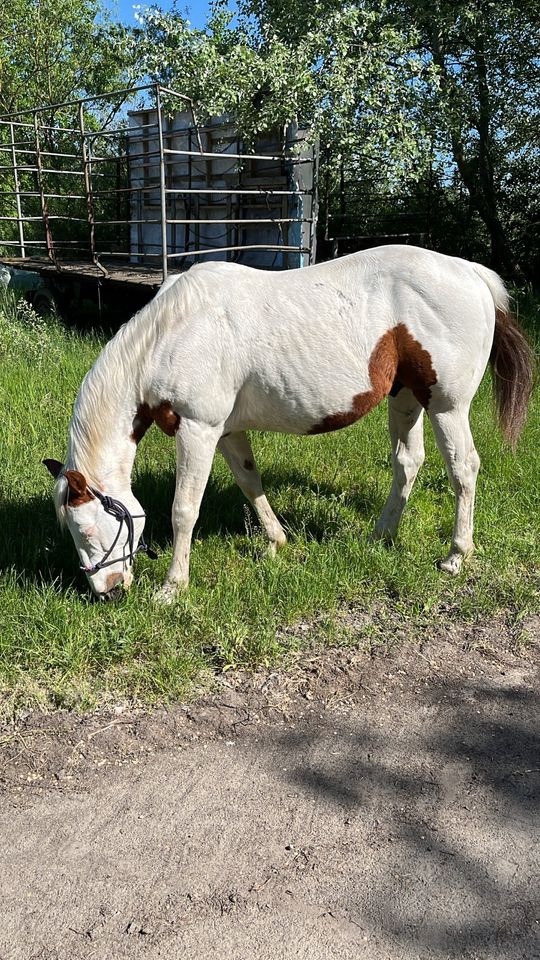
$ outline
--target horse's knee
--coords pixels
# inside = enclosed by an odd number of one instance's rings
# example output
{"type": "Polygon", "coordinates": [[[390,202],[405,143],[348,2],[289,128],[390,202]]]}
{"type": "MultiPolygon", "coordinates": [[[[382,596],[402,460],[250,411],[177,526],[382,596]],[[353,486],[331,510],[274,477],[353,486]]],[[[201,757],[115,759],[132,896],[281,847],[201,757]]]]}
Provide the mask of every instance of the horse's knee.
{"type": "Polygon", "coordinates": [[[425,452],[423,446],[409,450],[408,449],[407,461],[409,472],[416,475],[423,464],[425,460],[425,452]]]}
{"type": "Polygon", "coordinates": [[[480,458],[475,448],[472,448],[466,456],[460,460],[451,460],[448,466],[448,470],[452,484],[456,495],[465,495],[474,491],[476,481],[480,466],[480,458]]]}
{"type": "Polygon", "coordinates": [[[182,531],[191,531],[198,517],[199,509],[198,505],[189,502],[179,502],[175,501],[173,505],[172,514],[172,519],[173,527],[177,532],[182,531]]]}
{"type": "Polygon", "coordinates": [[[479,471],[481,462],[478,454],[475,448],[473,448],[470,454],[470,466],[473,473],[476,478],[479,471]]]}

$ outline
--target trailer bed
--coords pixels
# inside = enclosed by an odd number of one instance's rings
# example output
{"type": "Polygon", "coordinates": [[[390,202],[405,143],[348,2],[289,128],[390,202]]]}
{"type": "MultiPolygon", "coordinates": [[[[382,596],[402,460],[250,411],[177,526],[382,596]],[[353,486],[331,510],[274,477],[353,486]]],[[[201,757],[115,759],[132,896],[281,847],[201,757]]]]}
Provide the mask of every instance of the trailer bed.
{"type": "Polygon", "coordinates": [[[95,264],[83,261],[58,262],[55,264],[46,258],[0,258],[0,262],[11,268],[32,271],[38,273],[46,279],[54,277],[58,279],[71,279],[78,278],[87,280],[94,279],[109,284],[133,284],[145,286],[157,289],[162,282],[163,277],[161,268],[144,267],[132,264],[102,264],[102,269],[95,264]]]}
{"type": "Polygon", "coordinates": [[[104,263],[101,268],[87,261],[52,262],[46,258],[27,257],[23,258],[0,258],[0,264],[18,272],[19,281],[12,280],[10,286],[15,290],[19,290],[38,312],[44,314],[54,310],[67,322],[83,328],[97,325],[114,331],[153,298],[163,280],[162,269],[133,264],[104,263]],[[37,283],[20,283],[21,272],[39,277],[37,283]]]}

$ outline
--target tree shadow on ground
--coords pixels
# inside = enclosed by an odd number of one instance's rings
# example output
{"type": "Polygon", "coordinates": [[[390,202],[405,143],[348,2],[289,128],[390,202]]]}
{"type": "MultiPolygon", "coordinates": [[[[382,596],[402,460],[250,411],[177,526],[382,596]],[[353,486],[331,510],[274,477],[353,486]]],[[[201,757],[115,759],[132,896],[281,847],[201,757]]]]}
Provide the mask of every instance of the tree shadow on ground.
{"type": "MultiPolygon", "coordinates": [[[[367,929],[393,943],[396,954],[403,948],[408,956],[456,958],[534,956],[535,904],[534,884],[536,819],[539,795],[538,723],[540,696],[532,689],[468,678],[440,682],[432,677],[415,685],[414,694],[383,707],[381,719],[321,720],[313,734],[313,725],[284,733],[282,744],[291,760],[286,777],[298,788],[315,796],[319,816],[335,816],[338,809],[350,825],[341,904],[367,929]],[[327,750],[330,739],[336,750],[327,750]]],[[[333,894],[338,902],[341,895],[339,888],[333,894]]]]}

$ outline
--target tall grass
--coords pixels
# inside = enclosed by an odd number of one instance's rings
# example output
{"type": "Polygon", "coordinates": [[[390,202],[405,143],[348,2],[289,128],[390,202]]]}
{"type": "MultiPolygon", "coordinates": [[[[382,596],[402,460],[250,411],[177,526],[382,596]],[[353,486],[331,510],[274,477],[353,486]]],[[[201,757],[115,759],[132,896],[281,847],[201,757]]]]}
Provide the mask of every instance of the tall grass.
{"type": "MultiPolygon", "coordinates": [[[[456,580],[437,572],[436,561],[446,552],[453,522],[454,500],[429,425],[426,429],[427,460],[415,485],[396,546],[390,549],[368,539],[390,486],[390,453],[384,405],[351,429],[307,439],[262,433],[251,437],[269,499],[288,531],[289,545],[272,561],[264,557],[265,542],[221,458],[216,459],[193,542],[191,589],[171,608],[158,607],[153,596],[166,571],[171,544],[170,509],[173,495],[174,443],[153,428],[140,446],[134,476],[135,492],[148,511],[147,538],[161,551],[157,563],[139,557],[134,587],[119,605],[94,603],[88,595],[71,540],[58,532],[50,496],[51,480],[40,462],[44,456],[63,458],[71,406],[83,376],[102,346],[102,338],[68,331],[55,320],[40,320],[25,304],[7,298],[0,305],[0,402],[3,413],[0,431],[0,693],[6,711],[27,703],[85,706],[107,698],[134,697],[150,700],[180,697],[212,670],[271,662],[301,642],[302,631],[281,629],[316,615],[321,637],[343,640],[343,620],[336,612],[351,603],[366,610],[364,634],[373,641],[391,634],[397,621],[413,630],[418,623],[477,617],[501,611],[516,621],[539,608],[540,515],[537,502],[540,455],[540,409],[537,395],[516,457],[505,448],[495,428],[488,376],[473,404],[472,425],[482,464],[478,490],[475,538],[479,550],[456,580]]],[[[539,306],[531,296],[521,302],[522,319],[536,326],[539,306]]]]}

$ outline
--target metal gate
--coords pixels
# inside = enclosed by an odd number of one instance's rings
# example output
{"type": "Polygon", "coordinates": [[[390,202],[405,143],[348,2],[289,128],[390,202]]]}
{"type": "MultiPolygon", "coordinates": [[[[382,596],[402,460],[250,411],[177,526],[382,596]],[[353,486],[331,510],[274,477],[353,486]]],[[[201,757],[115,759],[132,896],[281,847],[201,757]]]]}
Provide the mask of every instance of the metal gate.
{"type": "Polygon", "coordinates": [[[264,134],[252,150],[246,149],[231,120],[218,117],[199,125],[190,99],[158,84],[151,85],[0,116],[0,253],[6,258],[19,258],[21,265],[41,257],[61,271],[79,262],[92,264],[104,275],[119,269],[160,271],[161,277],[203,258],[236,260],[268,268],[298,267],[314,262],[317,212],[317,148],[304,142],[302,132],[293,126],[264,134]]]}

